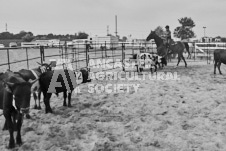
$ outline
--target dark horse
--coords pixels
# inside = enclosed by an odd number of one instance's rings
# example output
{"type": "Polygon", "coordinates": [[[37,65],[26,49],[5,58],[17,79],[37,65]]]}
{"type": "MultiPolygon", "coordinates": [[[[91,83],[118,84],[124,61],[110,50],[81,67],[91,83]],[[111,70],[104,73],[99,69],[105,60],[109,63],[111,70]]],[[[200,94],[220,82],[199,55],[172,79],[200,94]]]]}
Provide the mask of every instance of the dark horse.
{"type": "MultiPolygon", "coordinates": [[[[34,80],[39,79],[40,75],[45,72],[50,71],[51,71],[51,64],[42,63],[44,64],[37,63],[40,65],[40,66],[36,68],[30,70],[26,69],[22,69],[18,71],[21,75],[25,81],[34,80]]],[[[35,102],[34,110],[35,109],[41,109],[40,102],[41,91],[37,90],[38,94],[38,98],[36,94],[37,93],[33,93],[34,98],[35,102]],[[39,103],[37,107],[37,105],[36,100],[38,99],[39,103]]]]}
{"type": "MultiPolygon", "coordinates": [[[[171,42],[169,48],[172,52],[169,53],[167,48],[165,44],[164,43],[163,39],[157,35],[154,31],[151,31],[151,32],[146,39],[146,41],[149,41],[150,39],[154,39],[155,42],[157,46],[157,54],[164,57],[167,57],[167,55],[172,54],[178,54],[178,61],[177,66],[178,66],[181,60],[181,58],[182,58],[185,64],[185,67],[187,67],[187,64],[183,55],[184,49],[185,49],[185,45],[184,43],[179,41],[174,43],[175,42],[171,42]]],[[[189,49],[187,49],[188,53],[189,54],[190,54],[189,49]]]]}

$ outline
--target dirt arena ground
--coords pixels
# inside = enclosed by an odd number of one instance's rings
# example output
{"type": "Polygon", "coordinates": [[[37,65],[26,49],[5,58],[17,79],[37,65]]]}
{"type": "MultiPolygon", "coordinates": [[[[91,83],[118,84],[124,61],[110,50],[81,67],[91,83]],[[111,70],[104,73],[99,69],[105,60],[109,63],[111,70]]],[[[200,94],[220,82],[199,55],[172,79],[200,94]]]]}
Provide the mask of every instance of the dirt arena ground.
{"type": "MultiPolygon", "coordinates": [[[[207,65],[206,62],[188,62],[188,68],[184,68],[184,64],[182,62],[178,68],[174,68],[175,61],[161,71],[174,73],[177,72],[178,80],[151,80],[147,78],[144,80],[119,81],[121,80],[107,81],[92,80],[91,84],[105,84],[113,83],[140,84],[137,93],[132,88],[128,93],[125,88],[123,93],[88,93],[87,84],[80,85],[81,94],[73,94],[72,99],[72,108],[63,107],[62,94],[57,98],[54,94],[51,99],[51,106],[54,112],[53,114],[45,114],[45,108],[42,102],[42,110],[37,110],[31,109],[30,114],[33,119],[25,119],[22,128],[22,135],[23,145],[12,150],[24,151],[39,150],[59,151],[63,150],[80,151],[146,151],[226,151],[226,95],[225,91],[226,69],[222,64],[222,69],[223,75],[213,75],[213,64],[207,65]]],[[[0,150],[5,151],[8,144],[9,136],[8,131],[4,131],[0,130],[0,150]]],[[[2,129],[4,122],[4,117],[0,115],[0,126],[2,129]]],[[[32,108],[34,103],[32,98],[32,108]]]]}

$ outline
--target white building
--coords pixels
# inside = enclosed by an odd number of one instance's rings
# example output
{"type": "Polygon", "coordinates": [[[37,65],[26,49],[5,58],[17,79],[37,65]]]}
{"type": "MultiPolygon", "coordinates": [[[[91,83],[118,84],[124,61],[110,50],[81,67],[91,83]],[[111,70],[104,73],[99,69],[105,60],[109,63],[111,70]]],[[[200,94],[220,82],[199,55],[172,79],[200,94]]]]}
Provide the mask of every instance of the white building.
{"type": "Polygon", "coordinates": [[[113,47],[117,47],[119,42],[119,41],[118,37],[112,36],[95,36],[93,37],[89,37],[89,38],[92,42],[93,45],[97,47],[101,47],[102,45],[104,48],[105,44],[107,48],[113,47]]]}

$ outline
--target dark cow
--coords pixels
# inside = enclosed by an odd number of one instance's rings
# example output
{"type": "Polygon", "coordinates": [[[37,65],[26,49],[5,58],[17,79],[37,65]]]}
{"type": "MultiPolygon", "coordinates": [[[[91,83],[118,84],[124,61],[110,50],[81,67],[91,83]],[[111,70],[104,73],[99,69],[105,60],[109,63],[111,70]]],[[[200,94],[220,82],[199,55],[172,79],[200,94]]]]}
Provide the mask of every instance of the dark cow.
{"type": "Polygon", "coordinates": [[[156,55],[153,55],[154,60],[153,58],[154,62],[155,61],[156,66],[160,67],[158,68],[164,68],[162,67],[167,66],[167,62],[165,57],[160,56],[156,55]]]}
{"type": "Polygon", "coordinates": [[[28,82],[23,79],[19,73],[15,73],[8,71],[8,72],[0,74],[0,109],[3,109],[3,113],[6,121],[5,122],[3,130],[7,130],[8,128],[10,135],[9,144],[8,148],[14,148],[15,146],[15,142],[13,134],[14,130],[16,130],[17,131],[16,142],[18,145],[22,145],[21,134],[20,134],[23,118],[23,114],[28,113],[29,111],[30,102],[31,90],[32,82],[28,82]],[[15,108],[13,105],[13,98],[15,102],[15,108]]]}
{"type": "MultiPolygon", "coordinates": [[[[50,106],[50,100],[52,93],[59,93],[63,92],[64,94],[64,99],[63,106],[66,106],[71,107],[71,93],[75,88],[75,86],[73,86],[73,82],[76,82],[76,86],[77,85],[76,78],[76,74],[74,74],[74,71],[68,70],[62,70],[64,69],[60,70],[49,71],[41,75],[39,80],[40,86],[40,88],[43,93],[44,97],[44,101],[46,108],[46,113],[52,113],[52,110],[50,106]],[[57,86],[56,87],[50,82],[56,82],[52,79],[54,79],[54,75],[55,73],[58,77],[57,78],[57,82],[60,83],[61,83],[61,87],[57,86]],[[62,74],[56,74],[57,72],[61,72],[60,73],[64,72],[64,75],[66,76],[66,80],[65,82],[64,78],[62,74]],[[53,85],[55,92],[50,92],[49,89],[53,85]],[[68,105],[66,102],[67,95],[67,91],[69,91],[68,94],[68,105]],[[68,84],[70,90],[67,89],[67,84],[68,84]],[[67,83],[65,83],[66,81],[67,83]]],[[[89,75],[88,71],[86,69],[82,69],[80,70],[82,78],[81,84],[82,83],[90,82],[89,75]]],[[[79,78],[78,76],[77,79],[79,78]]]]}
{"type": "Polygon", "coordinates": [[[226,64],[226,51],[225,50],[217,49],[215,50],[214,51],[214,63],[215,61],[214,66],[214,74],[216,74],[216,67],[218,67],[219,73],[222,74],[221,70],[220,69],[221,63],[226,64]]]}
{"type": "MultiPolygon", "coordinates": [[[[40,65],[40,66],[36,68],[30,70],[26,69],[22,69],[18,71],[22,76],[25,80],[26,81],[39,79],[40,75],[45,72],[50,71],[51,71],[51,64],[42,63],[44,64],[37,63],[40,65]]],[[[33,95],[35,102],[34,109],[41,109],[40,103],[40,99],[41,93],[39,90],[33,90],[37,92],[38,92],[38,98],[35,92],[34,91],[33,95]],[[38,107],[36,101],[38,99],[39,102],[38,107]]]]}
{"type": "Polygon", "coordinates": [[[167,66],[167,61],[165,57],[160,57],[159,62],[158,60],[159,65],[162,65],[162,69],[164,66],[167,66]]]}

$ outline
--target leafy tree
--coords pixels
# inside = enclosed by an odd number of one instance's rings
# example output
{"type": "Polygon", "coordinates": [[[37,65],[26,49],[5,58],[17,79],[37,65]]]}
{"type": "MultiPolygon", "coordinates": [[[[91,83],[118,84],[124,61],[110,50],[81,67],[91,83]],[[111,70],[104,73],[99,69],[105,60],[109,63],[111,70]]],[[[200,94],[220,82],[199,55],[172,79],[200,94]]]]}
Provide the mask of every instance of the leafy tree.
{"type": "Polygon", "coordinates": [[[195,27],[195,23],[194,22],[191,18],[185,17],[184,18],[178,19],[178,20],[181,25],[181,26],[176,27],[173,34],[174,34],[174,37],[181,38],[181,40],[195,37],[195,33],[193,32],[192,28],[195,27]]]}
{"type": "Polygon", "coordinates": [[[126,36],[123,36],[122,39],[123,42],[126,42],[127,38],[126,36]]]}
{"type": "Polygon", "coordinates": [[[226,42],[226,38],[224,37],[222,37],[221,40],[222,42],[226,42]]]}
{"type": "Polygon", "coordinates": [[[51,33],[47,35],[48,40],[49,39],[53,39],[54,37],[55,36],[51,33]]]}
{"type": "Polygon", "coordinates": [[[218,37],[214,37],[217,38],[221,39],[221,36],[216,36],[218,37]]]}
{"type": "Polygon", "coordinates": [[[23,37],[22,36],[22,40],[26,42],[31,42],[35,37],[32,35],[28,33],[23,37]]]}
{"type": "Polygon", "coordinates": [[[155,32],[158,36],[162,36],[164,33],[164,31],[162,27],[160,26],[159,26],[154,30],[155,32]]]}
{"type": "Polygon", "coordinates": [[[88,34],[84,33],[86,32],[81,32],[73,34],[69,35],[71,34],[61,35],[55,35],[51,33],[46,35],[40,35],[34,36],[32,32],[27,32],[23,30],[21,31],[17,34],[14,35],[14,34],[8,32],[4,32],[0,33],[0,39],[21,39],[25,41],[29,41],[33,39],[38,40],[43,39],[41,40],[53,39],[57,39],[66,41],[76,39],[86,39],[88,38],[88,34]]]}
{"type": "Polygon", "coordinates": [[[13,39],[13,34],[8,32],[4,32],[0,33],[0,39],[13,39]]]}
{"type": "Polygon", "coordinates": [[[88,34],[87,34],[84,32],[79,32],[77,38],[78,39],[87,39],[88,38],[88,34]]]}

